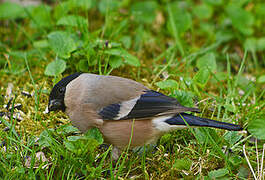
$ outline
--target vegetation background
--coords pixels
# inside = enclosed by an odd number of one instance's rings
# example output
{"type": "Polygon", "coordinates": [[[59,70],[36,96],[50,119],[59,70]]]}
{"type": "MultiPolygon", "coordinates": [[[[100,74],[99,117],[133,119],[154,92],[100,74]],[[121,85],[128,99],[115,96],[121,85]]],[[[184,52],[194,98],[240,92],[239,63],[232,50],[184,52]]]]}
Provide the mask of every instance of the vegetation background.
{"type": "Polygon", "coordinates": [[[171,179],[181,178],[190,179],[264,179],[265,99],[265,3],[261,0],[190,0],[183,1],[175,0],[140,1],[124,0],[67,0],[63,1],[48,0],[36,1],[33,5],[26,1],[13,2],[9,1],[0,3],[0,150],[0,176],[4,179],[171,179]],[[77,71],[116,75],[133,79],[151,88],[176,98],[184,105],[192,107],[197,105],[202,111],[201,116],[238,124],[246,130],[242,132],[230,132],[205,128],[181,130],[164,135],[153,148],[148,146],[135,150],[125,151],[118,162],[112,162],[110,156],[111,147],[104,145],[102,137],[96,128],[82,135],[71,124],[63,113],[44,113],[52,86],[63,77],[77,71]]]}

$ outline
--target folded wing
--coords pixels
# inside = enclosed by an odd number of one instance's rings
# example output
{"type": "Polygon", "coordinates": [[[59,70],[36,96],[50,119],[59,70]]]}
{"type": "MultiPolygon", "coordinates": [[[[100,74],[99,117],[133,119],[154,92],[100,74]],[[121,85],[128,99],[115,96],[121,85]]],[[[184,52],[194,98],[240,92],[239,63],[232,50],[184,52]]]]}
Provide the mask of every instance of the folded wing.
{"type": "Polygon", "coordinates": [[[156,116],[171,114],[181,113],[190,111],[193,112],[199,112],[199,109],[195,108],[191,108],[182,106],[175,98],[170,97],[158,92],[151,90],[147,90],[141,95],[133,99],[119,103],[111,104],[103,108],[98,112],[104,120],[118,120],[135,119],[139,119],[156,116]]]}

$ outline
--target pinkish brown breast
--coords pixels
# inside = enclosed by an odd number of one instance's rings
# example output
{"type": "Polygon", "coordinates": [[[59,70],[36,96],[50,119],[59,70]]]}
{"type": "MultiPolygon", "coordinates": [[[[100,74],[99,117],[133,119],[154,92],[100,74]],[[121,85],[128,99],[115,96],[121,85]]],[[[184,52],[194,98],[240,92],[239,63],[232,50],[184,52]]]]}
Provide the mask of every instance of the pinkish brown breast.
{"type": "Polygon", "coordinates": [[[114,121],[106,120],[100,128],[100,130],[102,133],[106,142],[111,144],[119,148],[123,148],[127,146],[129,143],[131,136],[132,124],[133,126],[133,131],[131,145],[130,147],[135,147],[150,143],[156,140],[156,134],[157,134],[152,124],[152,120],[135,120],[133,124],[133,120],[118,120],[114,121]]]}

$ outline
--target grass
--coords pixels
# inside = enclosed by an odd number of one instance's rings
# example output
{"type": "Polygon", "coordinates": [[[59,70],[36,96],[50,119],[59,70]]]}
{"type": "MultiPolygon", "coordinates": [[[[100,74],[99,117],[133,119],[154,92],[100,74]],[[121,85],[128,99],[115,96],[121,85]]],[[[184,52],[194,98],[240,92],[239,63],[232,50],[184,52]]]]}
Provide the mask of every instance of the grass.
{"type": "Polygon", "coordinates": [[[117,1],[69,0],[57,2],[53,1],[49,4],[42,3],[36,6],[23,6],[11,3],[0,3],[0,69],[0,122],[0,176],[4,179],[127,179],[179,179],[264,179],[265,101],[264,97],[265,89],[264,30],[265,4],[259,1],[186,1],[117,1]],[[94,128],[83,135],[73,126],[66,115],[61,112],[45,114],[49,93],[53,85],[63,77],[77,71],[126,77],[142,83],[148,87],[176,98],[185,106],[198,106],[202,112],[196,115],[222,121],[239,124],[244,128],[244,132],[231,132],[206,128],[180,130],[165,134],[155,144],[132,150],[126,149],[118,161],[114,163],[111,158],[112,146],[105,146],[100,132],[94,128]],[[12,93],[6,93],[10,82],[13,86],[12,93]],[[19,102],[23,107],[18,108],[19,102]]]}

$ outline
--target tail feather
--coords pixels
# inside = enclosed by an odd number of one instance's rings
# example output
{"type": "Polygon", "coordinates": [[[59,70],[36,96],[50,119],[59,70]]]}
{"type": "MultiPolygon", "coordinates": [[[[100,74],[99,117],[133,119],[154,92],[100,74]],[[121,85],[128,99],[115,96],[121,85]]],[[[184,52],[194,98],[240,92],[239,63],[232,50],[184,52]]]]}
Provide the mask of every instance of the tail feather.
{"type": "Polygon", "coordinates": [[[239,131],[244,129],[241,126],[229,123],[217,121],[205,118],[201,118],[196,116],[191,115],[191,114],[182,113],[176,115],[171,118],[166,120],[165,122],[171,125],[186,125],[186,122],[189,126],[206,127],[211,127],[216,128],[229,130],[234,131],[239,131]]]}

